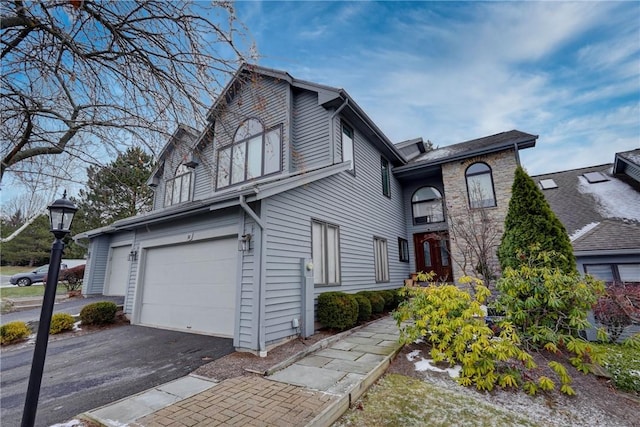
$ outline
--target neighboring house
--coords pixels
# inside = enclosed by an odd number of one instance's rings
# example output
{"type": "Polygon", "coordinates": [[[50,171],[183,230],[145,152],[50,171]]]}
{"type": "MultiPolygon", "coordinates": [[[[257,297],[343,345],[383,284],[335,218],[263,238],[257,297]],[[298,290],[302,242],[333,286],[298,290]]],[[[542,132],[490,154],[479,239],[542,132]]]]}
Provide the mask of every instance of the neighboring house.
{"type": "Polygon", "coordinates": [[[566,228],[572,243],[579,273],[592,275],[608,284],[624,282],[640,284],[640,149],[616,154],[614,163],[535,176],[532,178],[538,183],[551,207],[566,228]]]}
{"type": "Polygon", "coordinates": [[[281,71],[243,64],[210,110],[208,127],[200,132],[180,126],[164,149],[148,183],[155,189],[154,210],[80,235],[90,240],[83,294],[125,294],[125,312],[133,323],[233,338],[235,348],[264,354],[270,347],[298,334],[308,336],[314,333],[314,300],[322,292],[339,290],[351,293],[367,289],[391,289],[400,287],[411,272],[434,270],[441,280],[453,280],[463,273],[456,265],[457,245],[448,236],[448,218],[481,207],[503,223],[520,149],[534,147],[537,136],[514,130],[430,151],[421,138],[394,145],[344,90],[299,80],[281,71]]]}

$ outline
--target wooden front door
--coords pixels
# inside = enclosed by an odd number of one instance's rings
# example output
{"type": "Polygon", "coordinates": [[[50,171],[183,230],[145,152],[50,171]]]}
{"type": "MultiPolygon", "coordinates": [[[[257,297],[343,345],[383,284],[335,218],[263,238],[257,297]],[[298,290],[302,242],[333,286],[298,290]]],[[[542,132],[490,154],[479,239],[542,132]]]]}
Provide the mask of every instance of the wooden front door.
{"type": "Polygon", "coordinates": [[[429,233],[420,233],[414,234],[414,243],[416,258],[416,267],[418,272],[422,271],[426,273],[433,271],[436,275],[433,280],[448,282],[452,282],[452,273],[451,262],[449,254],[449,249],[448,233],[444,232],[435,233],[431,232],[429,233]]]}

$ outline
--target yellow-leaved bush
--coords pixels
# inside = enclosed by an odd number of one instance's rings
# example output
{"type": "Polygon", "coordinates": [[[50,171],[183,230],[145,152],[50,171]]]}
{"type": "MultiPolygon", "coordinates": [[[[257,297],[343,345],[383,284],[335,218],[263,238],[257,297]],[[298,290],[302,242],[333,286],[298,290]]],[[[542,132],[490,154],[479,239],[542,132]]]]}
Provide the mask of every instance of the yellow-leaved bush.
{"type": "MultiPolygon", "coordinates": [[[[445,362],[452,366],[457,364],[462,367],[458,381],[463,386],[474,386],[481,390],[491,390],[495,387],[508,388],[522,388],[529,394],[555,389],[556,384],[553,379],[533,371],[536,367],[532,356],[524,348],[517,321],[504,320],[499,323],[498,333],[489,327],[485,320],[485,312],[482,306],[490,295],[490,291],[478,278],[464,277],[459,280],[461,286],[429,282],[427,286],[403,289],[408,298],[393,314],[401,332],[400,341],[406,344],[422,339],[431,347],[430,356],[436,362],[445,362]],[[463,287],[471,290],[466,292],[463,287]]],[[[586,372],[588,362],[597,362],[598,356],[590,344],[569,335],[563,335],[560,342],[545,341],[544,349],[557,354],[559,344],[574,354],[569,360],[574,366],[586,372]]],[[[572,380],[565,367],[560,363],[552,361],[547,364],[560,382],[560,392],[570,395],[576,394],[570,385],[572,380]]],[[[573,322],[582,326],[581,322],[573,322]]]]}
{"type": "Polygon", "coordinates": [[[460,284],[472,289],[473,295],[453,285],[429,282],[428,286],[404,289],[410,298],[402,303],[394,313],[394,317],[400,328],[401,334],[400,341],[406,344],[423,338],[431,347],[431,356],[435,362],[446,362],[451,366],[459,364],[462,368],[457,382],[466,386],[474,385],[480,390],[491,390],[497,386],[504,388],[519,387],[523,383],[521,371],[535,368],[533,357],[519,347],[520,340],[513,326],[508,322],[501,325],[501,331],[497,334],[486,324],[482,305],[490,294],[489,290],[479,279],[465,277],[460,280],[460,284]]]}

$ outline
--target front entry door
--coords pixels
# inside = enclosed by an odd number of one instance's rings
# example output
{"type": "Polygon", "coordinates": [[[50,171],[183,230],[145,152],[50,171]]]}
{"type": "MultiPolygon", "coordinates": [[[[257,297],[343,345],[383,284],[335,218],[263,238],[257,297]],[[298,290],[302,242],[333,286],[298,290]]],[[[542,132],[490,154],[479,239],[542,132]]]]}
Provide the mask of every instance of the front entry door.
{"type": "Polygon", "coordinates": [[[436,275],[433,279],[444,282],[452,282],[452,272],[449,251],[448,233],[444,232],[436,233],[432,232],[430,233],[420,233],[414,234],[414,243],[416,258],[416,263],[417,271],[421,271],[425,273],[433,271],[436,275]]]}

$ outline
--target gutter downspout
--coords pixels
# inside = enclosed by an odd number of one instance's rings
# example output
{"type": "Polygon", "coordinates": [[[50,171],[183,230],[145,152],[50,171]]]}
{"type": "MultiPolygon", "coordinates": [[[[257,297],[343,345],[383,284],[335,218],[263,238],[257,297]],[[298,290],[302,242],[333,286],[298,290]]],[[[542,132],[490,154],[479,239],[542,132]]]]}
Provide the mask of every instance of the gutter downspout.
{"type": "Polygon", "coordinates": [[[239,203],[242,208],[258,225],[261,231],[260,246],[260,256],[258,262],[258,293],[259,297],[257,314],[258,316],[258,347],[260,357],[266,357],[266,347],[264,334],[263,313],[263,306],[265,298],[264,291],[262,270],[264,265],[264,260],[266,252],[266,236],[265,225],[261,218],[249,207],[245,200],[245,195],[239,195],[239,203]]]}
{"type": "Polygon", "coordinates": [[[344,102],[338,108],[335,112],[331,115],[329,123],[330,128],[331,144],[332,156],[331,161],[332,159],[332,164],[335,164],[335,156],[336,152],[335,145],[335,131],[334,120],[337,115],[348,105],[349,99],[345,98],[344,102]]]}
{"type": "Polygon", "coordinates": [[[517,166],[521,166],[521,164],[520,160],[518,144],[516,143],[514,143],[514,147],[516,160],[517,166]]]}

